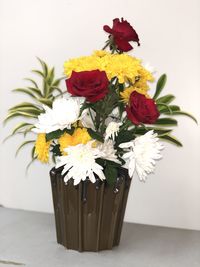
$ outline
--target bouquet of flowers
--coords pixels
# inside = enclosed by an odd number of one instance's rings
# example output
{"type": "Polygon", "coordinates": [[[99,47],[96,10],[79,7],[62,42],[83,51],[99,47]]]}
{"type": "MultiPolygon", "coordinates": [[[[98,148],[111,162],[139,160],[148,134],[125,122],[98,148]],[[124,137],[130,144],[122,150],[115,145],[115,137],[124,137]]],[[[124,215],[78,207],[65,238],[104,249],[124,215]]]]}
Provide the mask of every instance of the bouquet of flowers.
{"type": "Polygon", "coordinates": [[[29,133],[33,132],[37,134],[36,139],[25,141],[16,152],[26,145],[32,143],[32,160],[37,159],[44,163],[49,162],[50,153],[57,169],[61,167],[65,183],[72,178],[75,186],[86,179],[94,183],[97,177],[111,185],[115,183],[119,168],[127,168],[131,178],[136,170],[140,180],[145,181],[148,174],[154,171],[156,160],[160,159],[163,146],[159,139],[169,141],[181,147],[181,143],[171,135],[171,126],[177,126],[175,115],[186,115],[196,121],[192,115],[182,111],[179,106],[172,104],[175,97],[171,94],[160,96],[166,82],[166,74],[162,75],[156,83],[154,96],[149,92],[150,84],[154,82],[153,69],[148,65],[144,65],[140,59],[126,53],[133,49],[131,42],[135,42],[140,45],[138,34],[126,20],[115,18],[111,29],[107,24],[103,28],[108,34],[108,39],[103,49],[95,51],[90,55],[71,59],[64,63],[64,69],[66,88],[63,92],[59,86],[63,78],[55,79],[54,68],[49,68],[45,62],[39,59],[43,70],[32,70],[43,79],[41,87],[35,80],[26,78],[32,84],[25,88],[18,88],[13,91],[23,93],[32,98],[35,102],[24,102],[11,108],[5,121],[11,118],[19,116],[29,119],[29,122],[22,122],[15,127],[11,135],[22,134],[26,137],[29,133]]]}

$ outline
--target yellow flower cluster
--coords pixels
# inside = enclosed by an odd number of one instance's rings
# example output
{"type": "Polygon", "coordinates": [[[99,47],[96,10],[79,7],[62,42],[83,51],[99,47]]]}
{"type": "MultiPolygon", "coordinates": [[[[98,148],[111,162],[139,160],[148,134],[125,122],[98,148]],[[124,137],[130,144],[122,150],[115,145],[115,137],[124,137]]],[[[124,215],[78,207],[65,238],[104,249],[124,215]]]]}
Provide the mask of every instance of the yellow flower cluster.
{"type": "Polygon", "coordinates": [[[111,54],[107,52],[100,50],[101,51],[96,51],[91,55],[72,59],[64,63],[64,72],[67,77],[71,77],[70,76],[73,70],[78,72],[83,71],[89,71],[98,69],[102,71],[105,71],[109,80],[115,77],[118,77],[120,83],[124,83],[128,81],[134,84],[139,76],[144,82],[153,81],[153,75],[143,67],[140,60],[136,58],[126,54],[111,54]]]}
{"type": "Polygon", "coordinates": [[[80,144],[85,144],[92,139],[90,135],[88,134],[87,129],[83,128],[77,128],[72,135],[71,135],[67,133],[63,134],[59,139],[58,142],[60,145],[60,150],[63,155],[66,155],[66,152],[63,150],[69,146],[74,146],[80,144]]]}
{"type": "Polygon", "coordinates": [[[46,135],[44,133],[40,133],[39,135],[38,133],[37,139],[35,145],[35,153],[37,157],[40,161],[44,163],[48,163],[49,159],[49,149],[51,142],[51,141],[46,142],[46,135]]]}

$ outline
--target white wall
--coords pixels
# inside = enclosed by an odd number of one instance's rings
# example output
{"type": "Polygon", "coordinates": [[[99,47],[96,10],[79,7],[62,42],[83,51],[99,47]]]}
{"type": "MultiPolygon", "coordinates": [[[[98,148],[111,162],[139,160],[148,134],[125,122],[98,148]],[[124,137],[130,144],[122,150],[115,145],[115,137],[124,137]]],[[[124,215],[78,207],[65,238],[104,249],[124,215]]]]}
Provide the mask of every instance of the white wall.
{"type": "MultiPolygon", "coordinates": [[[[133,24],[141,39],[141,47],[135,49],[134,53],[155,66],[159,75],[166,71],[168,75],[168,82],[165,93],[174,93],[177,97],[177,102],[186,110],[192,112],[200,121],[200,90],[199,86],[200,80],[199,70],[200,66],[200,19],[199,15],[200,1],[196,0],[110,0],[95,1],[91,0],[0,0],[0,116],[1,122],[5,116],[7,108],[22,100],[22,96],[15,94],[11,94],[11,89],[25,85],[23,78],[29,76],[29,69],[39,67],[34,56],[39,56],[50,64],[55,65],[59,76],[62,75],[62,68],[64,60],[89,53],[94,49],[102,48],[107,37],[101,28],[105,24],[110,24],[113,18],[122,16],[133,24]]],[[[135,178],[132,183],[126,215],[127,221],[200,230],[200,178],[199,171],[200,159],[199,155],[200,143],[200,128],[187,118],[180,118],[179,128],[175,130],[176,136],[180,138],[184,145],[182,149],[167,144],[164,153],[164,159],[157,164],[156,173],[150,177],[145,184],[141,183],[135,178]]],[[[39,211],[52,212],[51,194],[48,173],[50,167],[36,163],[29,172],[29,176],[25,177],[25,167],[29,160],[29,151],[27,147],[15,160],[14,152],[21,138],[15,138],[0,146],[0,204],[9,207],[39,211]]],[[[6,128],[1,128],[0,134],[1,141],[8,134],[14,123],[10,123],[6,128]]]]}

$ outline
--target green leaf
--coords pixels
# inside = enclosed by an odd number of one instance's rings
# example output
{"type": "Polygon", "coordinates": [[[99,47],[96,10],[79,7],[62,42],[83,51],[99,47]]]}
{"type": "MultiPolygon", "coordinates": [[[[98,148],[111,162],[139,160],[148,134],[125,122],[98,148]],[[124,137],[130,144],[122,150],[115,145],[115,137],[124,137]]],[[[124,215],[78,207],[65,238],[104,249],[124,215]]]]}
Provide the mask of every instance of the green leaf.
{"type": "Polygon", "coordinates": [[[162,74],[157,83],[156,88],[155,95],[154,93],[153,99],[157,99],[158,95],[159,96],[165,85],[167,80],[167,78],[166,74],[162,74]]]}
{"type": "Polygon", "coordinates": [[[41,114],[42,112],[43,111],[36,109],[38,108],[26,107],[23,107],[19,108],[13,109],[9,112],[11,113],[15,114],[13,113],[24,112],[29,113],[31,115],[35,115],[37,116],[41,114]]]}
{"type": "MultiPolygon", "coordinates": [[[[170,115],[182,115],[186,116],[190,118],[196,123],[198,124],[198,123],[195,117],[189,113],[182,111],[174,111],[173,114],[170,115]]],[[[165,114],[170,114],[166,112],[165,114]]]]}
{"type": "Polygon", "coordinates": [[[152,130],[160,136],[165,135],[171,132],[173,130],[171,129],[165,129],[153,127],[149,127],[143,128],[139,127],[141,128],[137,128],[135,132],[135,134],[140,135],[142,135],[146,133],[151,130],[152,130]]]}
{"type": "Polygon", "coordinates": [[[157,125],[169,126],[169,125],[173,126],[177,125],[177,121],[175,119],[169,118],[162,118],[158,119],[154,124],[157,125]]]}
{"type": "Polygon", "coordinates": [[[169,107],[172,112],[173,114],[173,111],[179,111],[180,109],[180,107],[176,105],[169,105],[168,108],[164,107],[165,106],[160,106],[159,108],[159,112],[163,114],[169,111],[168,109],[169,107]]]}
{"type": "Polygon", "coordinates": [[[72,129],[66,129],[66,128],[63,130],[57,130],[46,134],[46,141],[49,141],[53,139],[57,139],[61,137],[64,133],[68,133],[68,134],[72,135],[74,131],[74,127],[70,128],[72,129]]]}
{"type": "Polygon", "coordinates": [[[33,143],[36,141],[34,140],[28,140],[30,141],[25,141],[20,145],[16,151],[15,157],[16,156],[17,156],[19,152],[24,146],[28,144],[33,143]]]}
{"type": "Polygon", "coordinates": [[[104,171],[106,177],[106,181],[107,181],[110,186],[111,184],[111,186],[115,184],[118,174],[118,172],[117,168],[109,164],[107,164],[104,171]]]}
{"type": "Polygon", "coordinates": [[[162,110],[163,107],[165,107],[169,113],[170,114],[172,114],[172,111],[168,105],[163,103],[157,103],[158,110],[160,113],[160,108],[162,110]]]}
{"type": "Polygon", "coordinates": [[[41,65],[43,70],[43,74],[45,78],[47,77],[48,73],[48,67],[46,63],[38,57],[37,58],[41,65]]]}
{"type": "Polygon", "coordinates": [[[168,134],[167,135],[161,136],[160,139],[162,139],[166,141],[170,141],[169,142],[174,144],[180,147],[182,147],[182,143],[176,138],[175,137],[168,134]]]}
{"type": "Polygon", "coordinates": [[[38,70],[32,70],[33,73],[37,74],[43,78],[45,78],[45,75],[43,74],[44,73],[38,70]]]}
{"type": "Polygon", "coordinates": [[[29,123],[20,123],[13,129],[12,134],[13,135],[17,132],[19,132],[17,131],[27,126],[33,125],[29,123]]]}
{"type": "Polygon", "coordinates": [[[30,96],[35,99],[35,95],[31,92],[29,92],[31,91],[25,88],[18,88],[11,91],[15,92],[19,92],[24,93],[30,96]]]}
{"type": "Polygon", "coordinates": [[[174,96],[170,94],[169,94],[167,95],[166,95],[157,99],[156,102],[156,103],[160,103],[169,104],[175,99],[175,96],[174,96]]]}
{"type": "Polygon", "coordinates": [[[31,151],[31,156],[33,160],[36,156],[35,155],[35,147],[34,145],[31,151]]]}
{"type": "Polygon", "coordinates": [[[32,114],[32,116],[30,113],[22,112],[17,112],[15,113],[9,113],[5,119],[3,123],[6,124],[8,120],[10,120],[12,118],[20,116],[25,117],[33,118],[37,118],[39,116],[35,115],[32,114]]]}
{"type": "Polygon", "coordinates": [[[61,95],[65,93],[66,92],[61,92],[63,91],[59,88],[55,86],[50,86],[49,91],[49,95],[52,94],[53,91],[58,91],[59,93],[59,95],[61,95]]]}
{"type": "Polygon", "coordinates": [[[36,94],[37,96],[42,97],[43,96],[40,90],[40,89],[32,87],[27,87],[30,91],[36,94]]]}
{"type": "Polygon", "coordinates": [[[37,100],[41,103],[50,107],[52,107],[52,104],[53,100],[45,98],[38,98],[37,100]]]}
{"type": "Polygon", "coordinates": [[[39,89],[39,88],[36,82],[32,79],[28,78],[24,78],[24,80],[26,80],[32,83],[35,87],[39,89]]]}
{"type": "Polygon", "coordinates": [[[38,110],[40,110],[40,108],[38,106],[28,102],[23,102],[23,103],[16,105],[10,108],[9,111],[10,111],[20,108],[25,108],[23,107],[28,108],[30,108],[28,107],[34,108],[38,110]]]}
{"type": "Polygon", "coordinates": [[[57,144],[53,146],[51,152],[52,152],[54,156],[61,156],[62,155],[60,151],[60,146],[61,145],[57,144]]]}
{"type": "Polygon", "coordinates": [[[100,134],[96,132],[90,128],[87,129],[87,130],[90,136],[94,139],[101,142],[104,142],[103,136],[100,134]]]}
{"type": "Polygon", "coordinates": [[[29,169],[32,164],[37,158],[36,155],[29,163],[26,168],[26,176],[27,174],[29,169]]]}
{"type": "Polygon", "coordinates": [[[118,135],[115,140],[116,142],[116,144],[117,146],[122,143],[131,141],[135,138],[134,137],[133,131],[123,130],[121,130],[118,134],[118,135]]]}
{"type": "Polygon", "coordinates": [[[29,131],[30,133],[32,129],[36,127],[33,125],[31,126],[26,128],[23,133],[25,138],[27,134],[29,131]]]}
{"type": "Polygon", "coordinates": [[[54,83],[53,81],[52,86],[56,86],[57,87],[63,79],[66,79],[66,77],[61,77],[61,78],[54,80],[54,83]]]}
{"type": "Polygon", "coordinates": [[[52,68],[48,74],[47,81],[48,84],[51,85],[54,79],[54,68],[52,68]]]}

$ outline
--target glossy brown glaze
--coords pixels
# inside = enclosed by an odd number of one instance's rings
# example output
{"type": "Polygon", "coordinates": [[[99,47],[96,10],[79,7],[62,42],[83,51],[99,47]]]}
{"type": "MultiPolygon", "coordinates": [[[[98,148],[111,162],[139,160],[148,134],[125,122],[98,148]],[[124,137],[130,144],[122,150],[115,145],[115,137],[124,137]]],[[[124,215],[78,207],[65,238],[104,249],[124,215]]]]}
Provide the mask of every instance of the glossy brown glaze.
{"type": "Polygon", "coordinates": [[[55,215],[57,242],[69,249],[81,251],[97,251],[111,249],[119,244],[128,195],[131,181],[129,177],[126,169],[119,169],[118,177],[119,177],[114,187],[108,185],[105,181],[101,182],[97,178],[97,182],[94,184],[89,181],[82,182],[77,186],[73,186],[73,181],[69,181],[67,185],[65,184],[61,175],[62,168],[58,169],[53,168],[50,172],[53,199],[55,215]]]}

